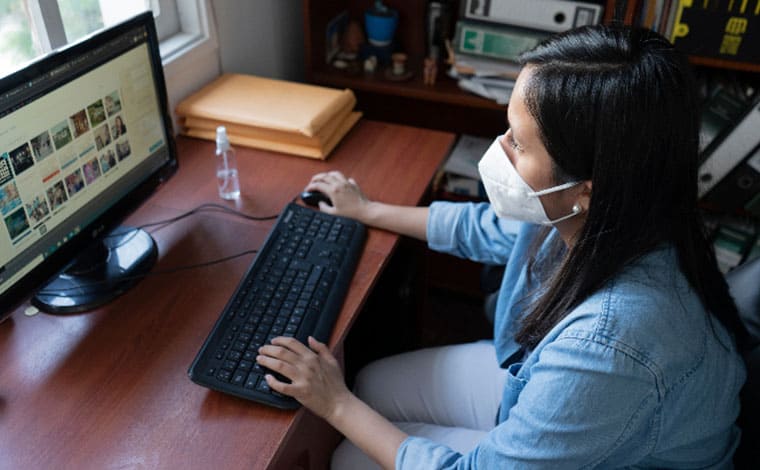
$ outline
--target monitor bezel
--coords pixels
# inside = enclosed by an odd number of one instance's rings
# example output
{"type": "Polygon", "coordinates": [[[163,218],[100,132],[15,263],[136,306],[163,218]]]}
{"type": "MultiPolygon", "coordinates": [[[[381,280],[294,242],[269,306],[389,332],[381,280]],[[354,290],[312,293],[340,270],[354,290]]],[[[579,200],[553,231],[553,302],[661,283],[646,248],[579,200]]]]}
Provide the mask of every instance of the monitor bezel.
{"type": "MultiPolygon", "coordinates": [[[[150,197],[178,168],[177,154],[163,71],[163,66],[160,55],[158,38],[152,12],[146,11],[116,25],[90,35],[76,42],[50,53],[27,65],[20,70],[0,79],[0,90],[11,90],[58,67],[87,52],[93,50],[138,27],[145,27],[148,33],[146,39],[153,76],[155,80],[157,99],[162,118],[168,153],[168,160],[145,178],[145,179],[119,200],[81,229],[79,233],[70,238],[54,252],[0,295],[0,322],[6,319],[26,300],[32,296],[36,288],[66,267],[80,252],[116,227],[150,197]]],[[[107,59],[83,70],[82,74],[99,66],[111,59],[107,59]]]]}

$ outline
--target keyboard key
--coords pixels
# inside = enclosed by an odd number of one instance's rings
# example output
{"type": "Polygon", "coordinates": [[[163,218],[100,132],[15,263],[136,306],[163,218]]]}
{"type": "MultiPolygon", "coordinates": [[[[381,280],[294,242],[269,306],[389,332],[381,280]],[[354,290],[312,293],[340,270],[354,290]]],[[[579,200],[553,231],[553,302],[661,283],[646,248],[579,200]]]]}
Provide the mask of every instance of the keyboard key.
{"type": "Polygon", "coordinates": [[[262,375],[259,380],[257,385],[256,386],[256,390],[260,392],[267,393],[269,393],[271,390],[265,378],[262,375]]]}

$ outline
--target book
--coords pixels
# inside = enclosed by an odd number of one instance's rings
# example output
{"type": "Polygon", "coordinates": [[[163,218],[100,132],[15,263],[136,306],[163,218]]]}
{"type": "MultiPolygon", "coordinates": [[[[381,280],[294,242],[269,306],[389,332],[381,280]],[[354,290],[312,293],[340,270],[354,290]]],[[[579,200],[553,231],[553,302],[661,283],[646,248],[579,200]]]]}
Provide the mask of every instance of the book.
{"type": "Polygon", "coordinates": [[[628,0],[624,18],[624,23],[629,24],[634,24],[635,20],[637,17],[642,7],[642,0],[628,0]]]}
{"type": "Polygon", "coordinates": [[[488,25],[460,20],[456,24],[456,28],[454,46],[455,52],[470,55],[487,57],[516,62],[521,53],[536,46],[542,40],[547,37],[549,33],[541,33],[504,25],[488,25]]]}
{"type": "Polygon", "coordinates": [[[312,138],[337,114],[348,106],[353,107],[356,101],[353,91],[346,89],[342,90],[241,74],[224,74],[184,100],[177,107],[176,112],[181,118],[190,116],[235,123],[252,127],[298,133],[312,138]]]}
{"type": "Polygon", "coordinates": [[[602,17],[602,6],[587,2],[560,0],[467,0],[464,6],[464,18],[485,21],[552,32],[559,32],[585,25],[597,24],[602,17]]]}
{"type": "Polygon", "coordinates": [[[760,62],[760,3],[744,1],[707,1],[679,0],[675,6],[676,14],[670,38],[674,45],[686,53],[698,56],[754,63],[760,62]]]}

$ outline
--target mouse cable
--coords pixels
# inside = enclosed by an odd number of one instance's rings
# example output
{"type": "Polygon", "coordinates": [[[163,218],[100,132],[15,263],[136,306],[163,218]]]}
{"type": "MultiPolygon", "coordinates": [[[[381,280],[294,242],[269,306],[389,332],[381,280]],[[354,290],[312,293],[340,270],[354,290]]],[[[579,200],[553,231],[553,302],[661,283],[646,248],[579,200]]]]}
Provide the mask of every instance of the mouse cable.
{"type": "Polygon", "coordinates": [[[252,216],[220,204],[214,203],[204,203],[180,215],[159,221],[142,224],[123,231],[107,234],[102,238],[110,238],[130,235],[119,243],[111,248],[114,249],[123,246],[136,236],[139,230],[151,227],[157,227],[148,232],[152,234],[174,223],[192,215],[203,212],[218,212],[227,213],[250,220],[259,221],[274,220],[279,214],[268,216],[252,216]]]}
{"type": "Polygon", "coordinates": [[[190,216],[202,212],[219,212],[228,213],[248,220],[259,221],[274,220],[280,215],[278,214],[267,216],[252,216],[242,212],[217,203],[205,203],[177,216],[155,222],[145,223],[122,232],[112,233],[105,236],[107,238],[121,236],[131,232],[150,227],[159,226],[157,230],[190,216]]]}
{"type": "MultiPolygon", "coordinates": [[[[96,286],[102,284],[108,284],[106,287],[110,289],[116,285],[129,281],[138,280],[150,276],[172,274],[177,272],[195,269],[202,268],[221,263],[251,254],[258,253],[259,249],[251,249],[239,253],[216,259],[195,264],[174,267],[156,271],[152,271],[123,278],[115,282],[111,280],[92,281],[85,284],[85,286],[96,286]]],[[[40,291],[36,294],[43,295],[56,295],[58,292],[79,290],[80,286],[67,288],[55,289],[55,291],[40,291]]],[[[76,296],[76,293],[71,296],[76,296]]]]}

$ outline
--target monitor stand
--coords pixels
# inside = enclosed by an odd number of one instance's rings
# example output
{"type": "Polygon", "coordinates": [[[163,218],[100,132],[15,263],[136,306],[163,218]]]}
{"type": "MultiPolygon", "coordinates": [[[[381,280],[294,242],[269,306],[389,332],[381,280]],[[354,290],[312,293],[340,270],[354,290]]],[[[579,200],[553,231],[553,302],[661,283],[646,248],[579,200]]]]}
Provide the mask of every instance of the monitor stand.
{"type": "Polygon", "coordinates": [[[32,299],[32,304],[44,312],[60,314],[81,312],[91,310],[105,304],[125,292],[145,275],[154,265],[158,255],[157,247],[152,237],[144,230],[121,226],[115,229],[109,234],[97,240],[80,254],[55,277],[42,286],[32,299]]]}

